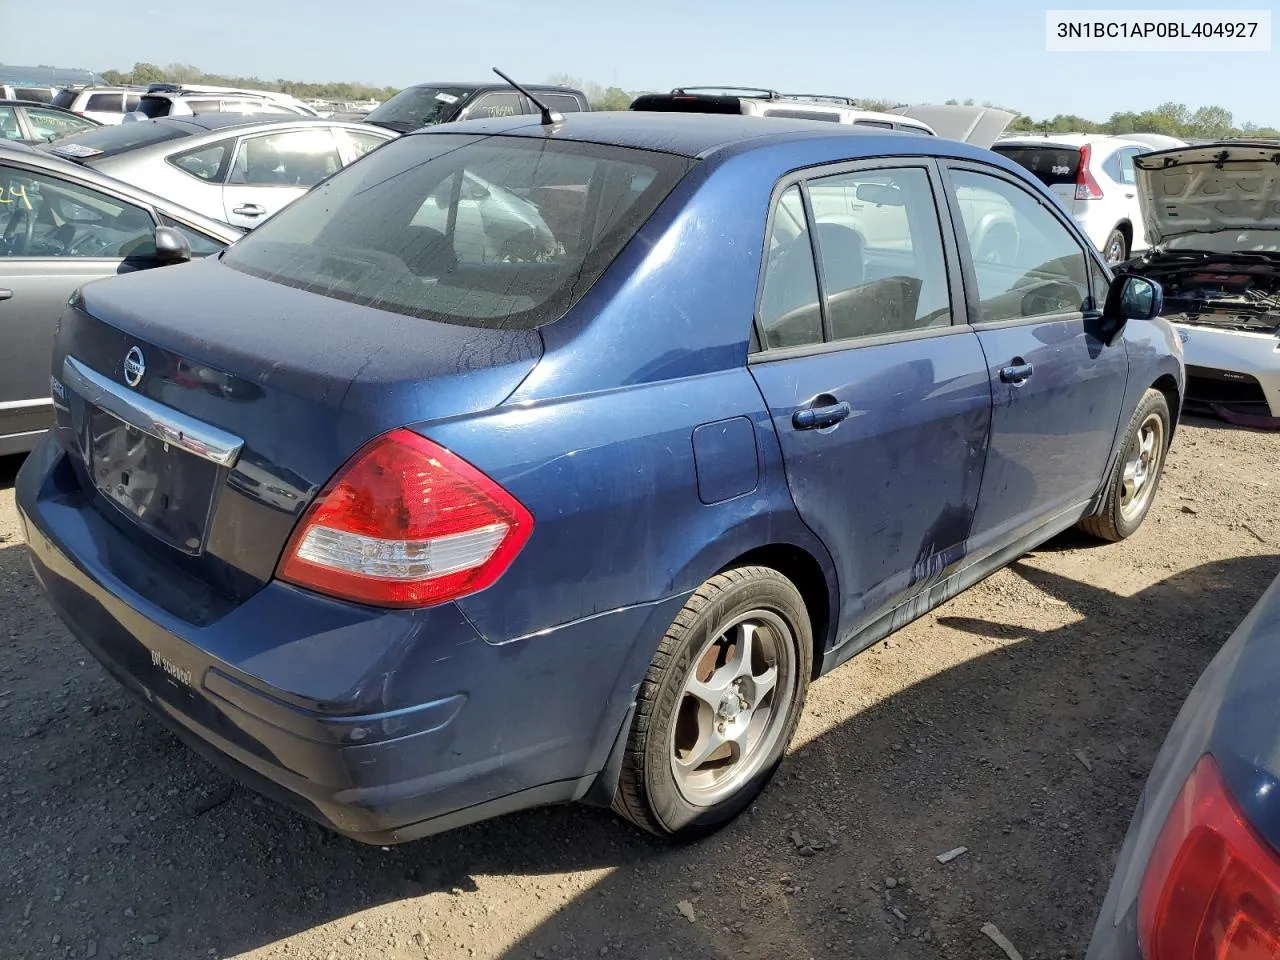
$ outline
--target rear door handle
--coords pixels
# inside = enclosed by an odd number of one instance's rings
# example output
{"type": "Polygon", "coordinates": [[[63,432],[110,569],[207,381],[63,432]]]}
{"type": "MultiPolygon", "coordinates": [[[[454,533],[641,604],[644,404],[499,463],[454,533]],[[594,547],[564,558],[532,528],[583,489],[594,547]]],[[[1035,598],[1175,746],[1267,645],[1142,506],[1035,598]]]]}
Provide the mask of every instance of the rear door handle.
{"type": "Polygon", "coordinates": [[[0,301],[10,300],[13,296],[13,291],[9,289],[0,289],[0,301]]]}
{"type": "Polygon", "coordinates": [[[235,214],[250,217],[255,217],[260,216],[266,213],[266,208],[260,205],[251,203],[249,204],[243,204],[237,207],[233,208],[232,212],[235,214]]]}
{"type": "Polygon", "coordinates": [[[850,405],[847,401],[815,407],[808,407],[795,411],[792,418],[793,425],[797,430],[820,429],[833,426],[851,415],[852,410],[850,405]]]}
{"type": "Polygon", "coordinates": [[[1000,378],[1003,382],[1016,385],[1024,382],[1032,376],[1034,372],[1033,364],[1024,362],[1016,362],[1000,370],[1000,378]]]}

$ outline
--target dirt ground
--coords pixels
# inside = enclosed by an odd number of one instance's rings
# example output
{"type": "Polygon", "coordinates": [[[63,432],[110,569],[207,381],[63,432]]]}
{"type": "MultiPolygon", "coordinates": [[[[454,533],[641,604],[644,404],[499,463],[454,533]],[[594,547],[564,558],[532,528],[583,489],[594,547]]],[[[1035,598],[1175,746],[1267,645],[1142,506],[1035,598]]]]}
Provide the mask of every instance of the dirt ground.
{"type": "Polygon", "coordinates": [[[994,576],[815,684],[790,759],[752,811],[711,839],[686,848],[663,845],[597,809],[565,807],[520,814],[398,848],[365,847],[339,838],[227,781],[161,729],[72,641],[46,606],[29,572],[13,505],[14,461],[0,461],[0,921],[0,957],[259,958],[739,958],[1001,958],[979,927],[993,921],[1027,959],[1082,956],[1119,844],[1155,750],[1193,680],[1280,568],[1280,513],[1276,508],[1280,438],[1192,420],[1177,435],[1157,504],[1142,530],[1125,544],[1099,547],[1069,534],[994,576]],[[943,866],[935,856],[961,845],[969,852],[943,866]]]}

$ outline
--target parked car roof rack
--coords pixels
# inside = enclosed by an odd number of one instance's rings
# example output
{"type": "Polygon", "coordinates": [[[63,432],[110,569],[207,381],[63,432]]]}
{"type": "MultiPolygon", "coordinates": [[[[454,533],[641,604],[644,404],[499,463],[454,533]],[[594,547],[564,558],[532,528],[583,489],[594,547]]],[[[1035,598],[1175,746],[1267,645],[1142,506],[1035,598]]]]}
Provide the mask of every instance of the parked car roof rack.
{"type": "Polygon", "coordinates": [[[733,86],[685,86],[671,90],[671,96],[692,95],[714,95],[747,96],[760,99],[781,99],[783,95],[773,90],[765,88],[737,87],[733,86]]]}
{"type": "Polygon", "coordinates": [[[832,95],[797,93],[780,94],[781,99],[815,102],[831,103],[851,107],[857,107],[856,101],[852,98],[839,95],[832,95]]]}

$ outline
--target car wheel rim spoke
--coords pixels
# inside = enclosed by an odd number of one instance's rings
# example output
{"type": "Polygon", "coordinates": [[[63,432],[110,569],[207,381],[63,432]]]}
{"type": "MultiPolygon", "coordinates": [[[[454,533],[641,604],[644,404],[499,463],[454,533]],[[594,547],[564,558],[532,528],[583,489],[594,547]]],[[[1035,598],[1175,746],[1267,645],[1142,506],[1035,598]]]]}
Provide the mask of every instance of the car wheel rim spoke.
{"type": "Polygon", "coordinates": [[[680,695],[672,725],[670,749],[671,769],[680,794],[691,804],[707,807],[729,796],[762,768],[781,734],[796,685],[794,635],[785,622],[773,611],[757,610],[740,616],[720,630],[696,655],[680,695]]]}
{"type": "Polygon", "coordinates": [[[1163,423],[1157,414],[1150,414],[1144,421],[1129,445],[1121,478],[1120,511],[1124,519],[1131,520],[1140,515],[1148,505],[1163,453],[1164,430],[1163,423]]]}

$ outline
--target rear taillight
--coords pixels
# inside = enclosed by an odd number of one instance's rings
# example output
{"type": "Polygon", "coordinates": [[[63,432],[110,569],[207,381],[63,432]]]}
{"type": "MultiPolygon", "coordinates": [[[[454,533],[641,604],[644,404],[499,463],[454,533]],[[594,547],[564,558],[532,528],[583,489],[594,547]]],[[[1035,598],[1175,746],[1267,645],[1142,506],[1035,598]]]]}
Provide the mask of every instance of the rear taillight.
{"type": "Polygon", "coordinates": [[[1086,144],[1080,147],[1079,169],[1075,191],[1075,199],[1082,200],[1103,199],[1103,191],[1090,171],[1091,151],[1090,145],[1086,144]]]}
{"type": "Polygon", "coordinates": [[[1227,791],[1214,760],[1206,755],[1198,764],[1171,809],[1149,863],[1139,897],[1139,937],[1145,960],[1280,960],[1280,855],[1258,836],[1227,791]]]}
{"type": "Polygon", "coordinates": [[[324,488],[302,518],[289,541],[277,571],[279,579],[343,599],[387,607],[418,607],[443,602],[486,588],[499,578],[526,542],[534,524],[528,511],[494,481],[449,451],[411,431],[399,428],[370,442],[355,455],[324,488]]]}

